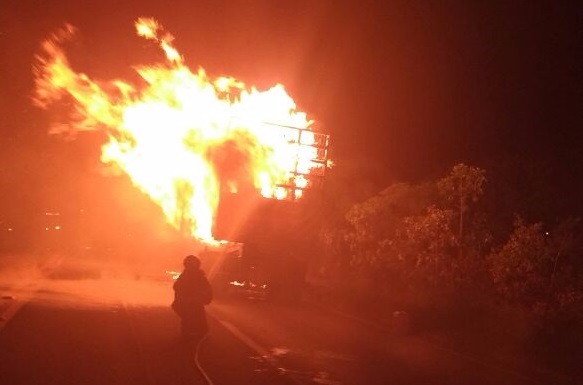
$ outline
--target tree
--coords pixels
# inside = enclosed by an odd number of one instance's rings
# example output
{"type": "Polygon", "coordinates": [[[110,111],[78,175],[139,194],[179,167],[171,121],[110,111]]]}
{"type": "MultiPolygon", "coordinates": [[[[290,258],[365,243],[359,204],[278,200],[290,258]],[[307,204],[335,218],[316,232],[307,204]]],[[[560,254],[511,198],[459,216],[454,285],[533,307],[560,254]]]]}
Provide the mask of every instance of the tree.
{"type": "Polygon", "coordinates": [[[478,168],[459,164],[454,166],[448,175],[436,183],[413,185],[402,183],[393,184],[375,196],[352,207],[345,216],[348,226],[345,237],[351,253],[352,266],[366,272],[379,283],[399,280],[418,292],[440,288],[452,295],[464,283],[473,283],[477,276],[485,276],[483,262],[485,244],[489,239],[483,219],[476,213],[468,217],[469,207],[482,195],[485,182],[484,171],[478,168]],[[466,254],[461,252],[462,237],[468,241],[466,254]]]}
{"type": "Polygon", "coordinates": [[[477,201],[483,193],[483,188],[486,181],[485,171],[479,168],[470,166],[460,163],[453,167],[449,175],[438,181],[438,189],[441,196],[445,198],[446,202],[451,203],[458,213],[459,218],[458,233],[458,237],[461,253],[461,247],[463,238],[464,224],[464,214],[469,208],[469,203],[477,201]]]}
{"type": "Polygon", "coordinates": [[[351,262],[352,266],[370,274],[378,281],[386,280],[389,275],[395,278],[402,261],[396,240],[397,231],[403,226],[406,217],[420,214],[435,198],[434,186],[430,184],[415,185],[415,186],[403,183],[397,183],[390,186],[373,197],[361,203],[354,205],[345,216],[348,226],[345,237],[351,253],[351,262]]]}
{"type": "Polygon", "coordinates": [[[553,229],[546,230],[542,223],[527,224],[520,219],[516,219],[513,232],[507,242],[499,249],[492,253],[489,259],[492,278],[497,290],[503,299],[511,304],[520,306],[532,315],[542,318],[552,318],[565,311],[581,310],[583,298],[580,279],[578,282],[576,259],[579,253],[575,235],[576,221],[570,220],[561,223],[553,229]]]}
{"type": "Polygon", "coordinates": [[[459,269],[459,265],[455,255],[456,243],[454,227],[455,219],[455,213],[451,210],[430,206],[423,214],[406,218],[401,235],[400,247],[402,258],[407,261],[407,275],[412,278],[417,290],[453,289],[456,274],[459,269]]]}

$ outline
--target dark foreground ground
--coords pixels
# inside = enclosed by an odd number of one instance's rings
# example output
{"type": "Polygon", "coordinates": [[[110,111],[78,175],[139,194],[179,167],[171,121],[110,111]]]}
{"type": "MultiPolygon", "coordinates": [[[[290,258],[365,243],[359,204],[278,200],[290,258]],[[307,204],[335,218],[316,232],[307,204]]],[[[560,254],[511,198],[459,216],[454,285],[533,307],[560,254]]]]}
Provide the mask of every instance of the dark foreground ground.
{"type": "Polygon", "coordinates": [[[282,305],[245,299],[216,301],[208,307],[210,334],[200,347],[197,361],[195,357],[195,346],[180,341],[178,320],[168,307],[172,294],[170,282],[108,278],[82,280],[64,279],[31,280],[28,284],[0,283],[3,298],[0,303],[0,312],[5,319],[0,322],[0,385],[47,384],[207,384],[197,367],[201,367],[214,384],[262,385],[267,384],[320,384],[335,385],[384,384],[575,384],[574,380],[527,370],[517,370],[439,346],[417,335],[395,335],[365,320],[315,305],[282,305]]]}
{"type": "Polygon", "coordinates": [[[167,304],[157,303],[165,299],[169,284],[115,280],[102,281],[65,281],[53,280],[43,285],[34,285],[32,292],[19,288],[16,296],[4,294],[0,311],[4,313],[0,333],[0,384],[125,384],[206,384],[205,375],[215,384],[285,384],[290,383],[277,369],[223,326],[213,317],[209,317],[210,333],[197,350],[197,345],[179,339],[179,322],[167,304]],[[142,293],[152,296],[144,301],[135,301],[142,293]],[[88,288],[95,292],[88,297],[88,288]]]}
{"type": "MultiPolygon", "coordinates": [[[[205,383],[196,367],[194,346],[183,343],[177,339],[177,329],[171,313],[157,309],[127,309],[121,306],[96,309],[60,308],[33,302],[24,307],[0,335],[0,384],[201,384],[205,383]]],[[[211,319],[212,334],[203,342],[200,351],[200,364],[216,384],[258,384],[287,383],[273,368],[269,367],[259,359],[251,360],[256,353],[221,328],[211,319]]]]}

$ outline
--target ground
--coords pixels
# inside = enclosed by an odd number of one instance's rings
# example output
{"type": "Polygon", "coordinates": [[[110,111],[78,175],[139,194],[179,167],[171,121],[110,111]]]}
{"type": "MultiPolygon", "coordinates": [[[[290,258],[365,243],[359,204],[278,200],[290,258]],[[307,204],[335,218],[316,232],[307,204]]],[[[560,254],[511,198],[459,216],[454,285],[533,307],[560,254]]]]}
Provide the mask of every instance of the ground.
{"type": "MultiPolygon", "coordinates": [[[[179,337],[179,322],[169,307],[172,298],[171,281],[142,279],[99,274],[101,278],[42,278],[14,280],[3,279],[0,286],[3,296],[1,309],[5,317],[0,332],[0,383],[13,384],[174,384],[205,384],[204,378],[196,367],[201,367],[214,384],[317,384],[340,385],[365,384],[538,384],[570,384],[570,379],[507,367],[501,362],[487,361],[467,353],[454,350],[427,336],[413,333],[399,333],[369,320],[308,301],[294,304],[277,304],[262,300],[232,299],[216,299],[207,309],[210,326],[209,336],[201,343],[195,360],[196,347],[182,342],[179,337]]],[[[14,271],[9,276],[19,275],[14,271]]]]}

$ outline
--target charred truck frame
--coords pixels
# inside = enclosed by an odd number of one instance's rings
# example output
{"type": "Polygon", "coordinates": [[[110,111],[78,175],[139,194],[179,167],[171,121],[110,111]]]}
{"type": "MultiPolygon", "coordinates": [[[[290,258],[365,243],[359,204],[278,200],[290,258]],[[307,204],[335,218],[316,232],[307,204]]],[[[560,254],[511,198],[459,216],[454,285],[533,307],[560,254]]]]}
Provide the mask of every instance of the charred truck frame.
{"type": "Polygon", "coordinates": [[[242,295],[246,297],[279,300],[296,300],[300,298],[305,281],[305,274],[309,259],[316,252],[314,247],[320,228],[322,193],[326,171],[329,165],[328,152],[329,148],[329,135],[302,128],[270,124],[282,130],[289,144],[297,147],[297,155],[293,169],[289,170],[289,177],[286,183],[279,183],[274,192],[274,199],[262,198],[257,192],[239,193],[221,192],[217,217],[214,233],[216,238],[229,240],[214,257],[215,262],[209,274],[218,295],[242,295]],[[311,152],[309,172],[305,172],[299,167],[300,153],[306,150],[311,152]]]}

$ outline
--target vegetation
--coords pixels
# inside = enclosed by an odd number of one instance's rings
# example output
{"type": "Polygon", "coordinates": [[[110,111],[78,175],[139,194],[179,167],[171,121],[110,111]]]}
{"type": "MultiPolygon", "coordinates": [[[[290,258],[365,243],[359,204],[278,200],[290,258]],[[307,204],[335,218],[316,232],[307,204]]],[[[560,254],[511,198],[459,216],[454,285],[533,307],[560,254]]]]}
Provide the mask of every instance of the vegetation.
{"type": "MultiPolygon", "coordinates": [[[[523,185],[513,191],[507,183],[505,191],[488,191],[487,172],[481,168],[458,164],[439,180],[416,184],[394,183],[373,196],[351,205],[342,216],[332,212],[328,214],[321,239],[323,251],[318,270],[320,284],[360,305],[387,311],[404,310],[420,315],[435,314],[431,322],[452,325],[452,314],[469,321],[472,314],[487,319],[504,316],[527,321],[529,340],[549,337],[569,341],[576,346],[583,323],[583,269],[581,228],[577,219],[556,217],[552,222],[534,221],[530,223],[521,218],[520,209],[510,214],[491,211],[497,208],[522,207],[520,190],[529,190],[523,185]],[[505,223],[514,216],[514,223],[505,223]]],[[[549,205],[547,201],[541,207],[541,218],[548,218],[549,205]]],[[[529,212],[523,213],[530,218],[536,217],[536,207],[529,206],[529,212]]],[[[498,179],[501,175],[494,175],[495,186],[504,186],[498,179]]],[[[508,321],[506,329],[513,334],[512,322],[508,321]]]]}

